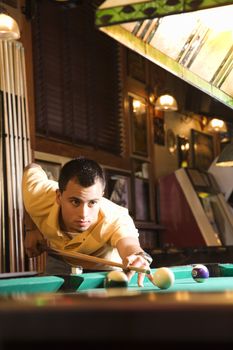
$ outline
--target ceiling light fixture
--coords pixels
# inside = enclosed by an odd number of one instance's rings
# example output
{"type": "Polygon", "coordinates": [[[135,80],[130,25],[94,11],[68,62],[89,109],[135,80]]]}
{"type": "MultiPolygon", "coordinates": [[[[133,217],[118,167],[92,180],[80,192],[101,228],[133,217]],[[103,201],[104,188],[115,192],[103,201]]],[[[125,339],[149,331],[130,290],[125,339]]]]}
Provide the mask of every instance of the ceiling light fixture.
{"type": "Polygon", "coordinates": [[[168,94],[165,94],[158,97],[155,103],[155,108],[156,110],[167,111],[177,111],[178,109],[178,107],[176,99],[172,96],[168,94]]]}
{"type": "Polygon", "coordinates": [[[0,39],[5,40],[16,40],[20,38],[20,31],[17,23],[12,17],[7,14],[5,9],[1,7],[0,8],[0,39]]]}

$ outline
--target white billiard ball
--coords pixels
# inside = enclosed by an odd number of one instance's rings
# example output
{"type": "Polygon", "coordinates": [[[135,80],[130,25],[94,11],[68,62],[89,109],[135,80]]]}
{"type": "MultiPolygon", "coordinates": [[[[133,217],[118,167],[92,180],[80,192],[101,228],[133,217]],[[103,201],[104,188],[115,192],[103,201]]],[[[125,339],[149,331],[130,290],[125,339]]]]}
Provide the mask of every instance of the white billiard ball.
{"type": "Polygon", "coordinates": [[[171,287],[174,283],[175,279],[175,276],[172,270],[168,268],[164,267],[162,267],[156,269],[153,275],[153,281],[155,285],[161,289],[167,289],[171,287]]]}

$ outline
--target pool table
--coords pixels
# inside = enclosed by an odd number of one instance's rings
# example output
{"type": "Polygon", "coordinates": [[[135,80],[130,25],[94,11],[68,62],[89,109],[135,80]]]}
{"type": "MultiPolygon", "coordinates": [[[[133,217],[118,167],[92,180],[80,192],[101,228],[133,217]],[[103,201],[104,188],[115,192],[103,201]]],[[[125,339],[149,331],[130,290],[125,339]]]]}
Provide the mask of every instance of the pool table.
{"type": "Polygon", "coordinates": [[[169,267],[175,273],[175,284],[167,290],[161,290],[146,279],[143,288],[137,287],[136,274],[127,289],[103,289],[103,282],[107,272],[85,273],[78,275],[64,276],[42,276],[22,277],[20,291],[11,291],[10,284],[17,279],[5,279],[5,291],[1,290],[1,279],[0,284],[0,346],[11,347],[21,345],[31,347],[38,343],[42,346],[48,342],[57,347],[89,344],[107,346],[112,342],[120,347],[127,346],[141,345],[170,347],[176,345],[187,347],[191,342],[199,345],[208,345],[212,348],[216,346],[233,345],[233,264],[206,264],[210,271],[210,278],[203,283],[198,283],[191,278],[192,265],[169,267]],[[39,288],[38,278],[44,285],[48,277],[55,283],[54,290],[48,290],[39,288]],[[33,278],[38,287],[26,290],[27,280],[29,285],[33,284],[33,278]],[[8,292],[6,286],[8,281],[9,287],[8,292]]]}

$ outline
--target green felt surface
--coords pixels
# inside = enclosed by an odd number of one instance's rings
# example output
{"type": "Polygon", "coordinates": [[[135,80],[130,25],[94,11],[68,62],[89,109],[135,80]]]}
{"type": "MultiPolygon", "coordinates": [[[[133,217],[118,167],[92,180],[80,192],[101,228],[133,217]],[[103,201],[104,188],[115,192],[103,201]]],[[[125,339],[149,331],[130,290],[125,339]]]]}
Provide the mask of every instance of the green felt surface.
{"type": "MultiPolygon", "coordinates": [[[[145,277],[144,282],[144,288],[139,288],[137,284],[137,274],[134,275],[129,284],[128,289],[131,290],[139,289],[143,292],[150,291],[166,292],[183,291],[211,292],[229,290],[233,290],[233,278],[228,278],[233,276],[233,264],[214,264],[218,266],[218,274],[220,271],[220,277],[211,277],[207,279],[202,283],[197,282],[192,278],[191,273],[193,265],[186,265],[182,266],[168,267],[173,271],[175,278],[175,282],[173,286],[166,290],[162,290],[157,287],[151,283],[149,279],[145,277]]],[[[73,276],[80,282],[77,288],[77,292],[81,292],[86,290],[99,288],[103,288],[103,282],[105,277],[107,273],[103,272],[101,273],[85,273],[81,275],[73,276]]],[[[153,275],[157,269],[151,269],[153,275]]],[[[213,263],[209,268],[213,267],[213,263]]],[[[215,265],[214,267],[215,271],[216,269],[215,265]]]]}
{"type": "MultiPolygon", "coordinates": [[[[77,275],[55,276],[42,276],[30,277],[12,278],[0,279],[0,294],[23,293],[62,292],[83,292],[95,289],[102,289],[104,285],[104,280],[108,272],[91,272],[77,275]]],[[[134,275],[129,284],[128,289],[133,290],[139,290],[143,292],[151,291],[166,292],[182,291],[205,292],[213,292],[218,291],[233,290],[233,264],[212,264],[207,266],[211,272],[210,277],[203,283],[198,283],[192,278],[191,273],[193,265],[174,266],[169,268],[173,271],[175,278],[175,282],[173,286],[166,290],[162,290],[151,283],[149,279],[145,276],[144,283],[144,287],[140,288],[137,284],[137,274],[134,275]],[[220,277],[212,277],[213,275],[220,277]]],[[[151,270],[152,274],[156,273],[156,268],[151,270]]]]}
{"type": "Polygon", "coordinates": [[[219,268],[221,272],[221,275],[224,277],[233,277],[233,264],[229,264],[231,263],[227,264],[219,264],[219,268]]]}
{"type": "Polygon", "coordinates": [[[64,279],[59,277],[53,276],[40,276],[36,277],[28,277],[0,279],[0,294],[17,293],[29,293],[54,292],[58,291],[61,286],[63,285],[64,281],[64,279]]]}

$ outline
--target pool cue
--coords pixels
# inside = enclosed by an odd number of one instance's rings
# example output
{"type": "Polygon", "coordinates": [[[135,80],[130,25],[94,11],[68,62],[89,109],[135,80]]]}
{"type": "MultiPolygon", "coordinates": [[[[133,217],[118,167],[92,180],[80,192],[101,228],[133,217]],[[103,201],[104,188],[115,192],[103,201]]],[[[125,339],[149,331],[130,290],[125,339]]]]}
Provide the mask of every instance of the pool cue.
{"type": "MultiPolygon", "coordinates": [[[[20,89],[22,118],[22,136],[23,144],[22,142],[23,163],[23,167],[27,166],[28,164],[32,162],[31,140],[30,139],[29,117],[28,106],[27,92],[26,73],[25,58],[24,49],[22,44],[19,51],[20,77],[20,89]]],[[[29,258],[29,269],[32,271],[36,270],[39,271],[43,271],[45,268],[45,260],[40,256],[33,258],[29,258]]],[[[45,258],[45,253],[44,256],[45,258]]]]}
{"type": "Polygon", "coordinates": [[[7,172],[6,167],[6,155],[10,156],[9,155],[9,147],[6,133],[5,128],[5,122],[7,111],[6,100],[5,67],[3,49],[3,42],[1,39],[0,44],[0,51],[1,73],[1,86],[3,94],[3,100],[2,98],[3,106],[3,118],[1,119],[2,125],[2,145],[4,154],[2,153],[1,161],[2,163],[2,169],[1,167],[2,175],[2,217],[1,224],[2,232],[1,230],[2,252],[1,251],[2,264],[1,271],[4,272],[6,271],[6,258],[8,251],[9,247],[7,245],[8,240],[6,226],[12,224],[11,216],[8,218],[7,208],[6,204],[8,204],[9,189],[6,185],[6,176],[7,172]]]}
{"type": "Polygon", "coordinates": [[[20,48],[19,43],[13,41],[12,46],[11,56],[12,66],[12,70],[13,104],[14,128],[16,151],[16,183],[17,187],[16,192],[17,198],[17,210],[18,226],[17,239],[18,259],[18,271],[24,271],[25,269],[24,255],[23,236],[23,215],[24,217],[23,203],[21,186],[21,182],[23,171],[22,157],[21,146],[21,112],[16,108],[17,100],[17,94],[19,94],[19,76],[17,60],[19,59],[19,55],[16,55],[20,48]]]}
{"type": "Polygon", "coordinates": [[[20,91],[19,86],[20,76],[19,78],[18,57],[18,43],[14,41],[12,48],[12,59],[13,65],[12,72],[14,76],[13,83],[13,89],[14,87],[13,94],[14,97],[13,102],[13,110],[15,111],[14,115],[15,141],[17,153],[16,162],[16,177],[17,191],[16,189],[17,197],[17,203],[18,225],[17,237],[16,241],[18,252],[18,271],[25,271],[24,265],[24,261],[23,232],[23,214],[22,193],[21,188],[22,170],[23,166],[22,163],[21,130],[21,110],[18,100],[19,102],[20,91]]]}
{"type": "MultiPolygon", "coordinates": [[[[30,139],[29,117],[27,91],[26,74],[25,55],[23,46],[21,45],[19,52],[20,61],[19,59],[20,67],[20,80],[21,102],[22,124],[22,136],[23,144],[22,142],[23,148],[23,167],[27,166],[28,164],[32,162],[31,140],[30,139]]],[[[32,271],[36,270],[42,272],[45,270],[46,260],[46,254],[41,254],[44,256],[40,256],[33,258],[29,258],[29,269],[32,271]]]]}
{"type": "Polygon", "coordinates": [[[20,49],[21,57],[22,77],[23,90],[24,94],[25,110],[25,129],[26,133],[27,151],[27,163],[24,165],[28,165],[32,160],[32,153],[31,148],[30,133],[29,120],[28,101],[27,87],[26,76],[26,70],[25,55],[24,48],[21,44],[21,51],[20,49]]]}
{"type": "Polygon", "coordinates": [[[9,70],[7,52],[7,42],[2,40],[2,52],[3,70],[2,72],[4,84],[3,90],[4,110],[4,123],[5,145],[6,150],[5,157],[5,184],[7,192],[6,201],[7,204],[6,209],[6,220],[8,228],[8,238],[6,233],[6,238],[9,242],[9,249],[10,271],[14,271],[15,267],[15,261],[14,248],[15,244],[14,237],[14,226],[13,203],[13,193],[11,165],[12,151],[12,146],[11,139],[9,122],[10,108],[9,83],[9,70]]]}
{"type": "Polygon", "coordinates": [[[32,160],[31,148],[30,135],[29,125],[28,104],[27,96],[26,77],[26,72],[25,63],[24,50],[22,46],[21,47],[19,52],[20,54],[20,75],[21,73],[20,80],[21,99],[22,117],[22,122],[23,144],[23,158],[24,166],[28,165],[32,160]]]}
{"type": "MultiPolygon", "coordinates": [[[[4,264],[4,243],[3,245],[4,239],[4,232],[3,227],[4,219],[3,221],[4,213],[4,198],[3,179],[3,130],[3,121],[1,117],[0,125],[0,129],[1,133],[0,138],[0,230],[1,234],[0,239],[0,272],[4,271],[3,270],[4,264]]],[[[1,59],[1,53],[0,56],[0,71],[4,70],[3,69],[3,63],[1,59]]],[[[3,90],[3,85],[2,76],[1,74],[0,86],[0,90],[4,91],[3,90]]]]}
{"type": "MultiPolygon", "coordinates": [[[[24,80],[25,80],[23,67],[22,56],[22,44],[17,42],[15,44],[16,54],[15,64],[16,63],[15,69],[18,78],[17,81],[18,94],[17,98],[19,114],[19,119],[18,117],[19,123],[18,127],[19,133],[19,145],[20,143],[19,152],[20,164],[19,168],[20,178],[22,178],[23,174],[23,170],[26,165],[31,161],[27,145],[28,141],[27,140],[28,138],[25,125],[26,124],[25,119],[25,109],[24,105],[25,97],[24,80]]],[[[23,242],[24,240],[24,208],[22,196],[22,192],[20,191],[21,196],[20,201],[21,205],[20,210],[20,221],[21,219],[20,226],[21,232],[20,239],[20,257],[23,271],[25,268],[25,254],[23,242]]],[[[33,265],[32,270],[35,269],[33,265]]]]}
{"type": "Polygon", "coordinates": [[[64,251],[54,248],[47,248],[47,251],[60,256],[76,258],[85,261],[96,263],[98,263],[102,265],[118,267],[123,269],[124,270],[130,270],[135,271],[140,273],[151,274],[151,273],[150,269],[137,267],[135,266],[128,266],[126,269],[125,266],[121,263],[120,263],[105,259],[89,255],[83,253],[75,252],[68,252],[64,251]]]}
{"type": "Polygon", "coordinates": [[[15,97],[14,74],[15,68],[13,64],[13,42],[9,41],[10,42],[6,42],[6,63],[9,68],[7,71],[8,99],[8,113],[9,129],[9,133],[11,145],[11,162],[10,162],[12,178],[12,182],[13,212],[14,225],[14,229],[12,233],[12,239],[14,243],[14,256],[15,266],[11,271],[20,271],[20,251],[19,238],[20,228],[19,207],[19,193],[21,190],[21,185],[18,180],[19,175],[18,158],[19,158],[17,145],[18,141],[17,124],[16,110],[15,101],[15,97]]]}
{"type": "Polygon", "coordinates": [[[12,141],[14,148],[14,156],[13,161],[15,168],[15,189],[14,193],[15,207],[15,245],[16,267],[16,271],[22,271],[23,266],[22,265],[22,257],[20,253],[22,248],[22,222],[21,218],[20,207],[22,207],[21,183],[21,174],[19,162],[19,147],[18,124],[18,117],[16,109],[16,99],[15,76],[15,63],[14,59],[15,55],[14,49],[15,45],[14,42],[9,41],[8,46],[9,68],[10,66],[9,73],[9,79],[11,95],[12,107],[11,105],[12,111],[12,141]]]}
{"type": "MultiPolygon", "coordinates": [[[[2,157],[2,133],[0,136],[0,232],[2,233],[2,203],[3,205],[2,196],[2,185],[3,175],[2,168],[3,170],[2,157]]],[[[0,237],[0,273],[2,270],[2,254],[3,246],[2,235],[0,237]]],[[[2,132],[2,122],[0,122],[1,123],[0,126],[1,134],[2,132]]],[[[1,68],[1,63],[0,66],[1,68]]],[[[1,86],[0,88],[1,90],[1,86]]]]}

